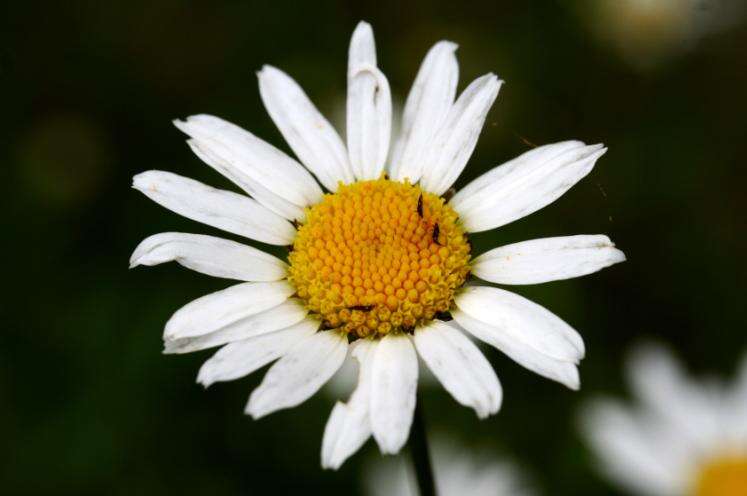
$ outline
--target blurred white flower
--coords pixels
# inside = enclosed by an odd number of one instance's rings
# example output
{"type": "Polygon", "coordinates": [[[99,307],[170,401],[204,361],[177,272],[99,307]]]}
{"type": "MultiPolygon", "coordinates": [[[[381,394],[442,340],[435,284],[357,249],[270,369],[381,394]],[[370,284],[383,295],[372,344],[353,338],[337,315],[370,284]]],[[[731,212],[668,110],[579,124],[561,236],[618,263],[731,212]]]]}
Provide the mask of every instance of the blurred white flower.
{"type": "Polygon", "coordinates": [[[613,46],[631,65],[644,69],[653,67],[666,59],[691,49],[701,38],[729,27],[741,21],[745,8],[746,2],[725,0],[601,0],[591,4],[591,8],[584,9],[583,13],[590,27],[597,37],[613,46]]]}
{"type": "Polygon", "coordinates": [[[639,404],[627,406],[610,399],[597,400],[587,405],[581,418],[582,430],[606,475],[635,494],[658,496],[747,496],[747,354],[743,360],[734,385],[728,386],[713,378],[698,381],[687,377],[681,366],[666,349],[651,345],[636,350],[628,364],[628,377],[639,404]]]}
{"type": "MultiPolygon", "coordinates": [[[[511,462],[494,456],[485,451],[474,451],[442,437],[434,436],[431,452],[436,488],[439,496],[531,496],[536,494],[532,486],[519,468],[511,462]]],[[[414,496],[418,494],[416,481],[411,464],[401,457],[385,459],[381,458],[367,466],[364,480],[367,496],[414,496]]]]}

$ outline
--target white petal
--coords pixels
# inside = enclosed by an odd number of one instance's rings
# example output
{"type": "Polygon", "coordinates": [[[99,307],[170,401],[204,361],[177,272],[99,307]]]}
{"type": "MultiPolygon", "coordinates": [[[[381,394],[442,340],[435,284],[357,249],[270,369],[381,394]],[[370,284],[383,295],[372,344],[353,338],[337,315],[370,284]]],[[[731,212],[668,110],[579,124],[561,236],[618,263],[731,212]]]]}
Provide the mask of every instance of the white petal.
{"type": "Polygon", "coordinates": [[[212,188],[197,181],[164,171],[149,171],[136,175],[133,179],[133,186],[157,203],[185,217],[229,232],[274,245],[291,245],[296,233],[291,223],[282,217],[267,209],[251,198],[228,191],[212,188]]]}
{"type": "Polygon", "coordinates": [[[458,308],[472,317],[498,329],[503,333],[527,345],[548,356],[564,361],[577,362],[583,358],[585,350],[583,340],[577,332],[561,319],[543,307],[519,295],[497,288],[489,287],[471,286],[466,288],[454,299],[458,308]]]}
{"type": "Polygon", "coordinates": [[[521,167],[533,163],[544,163],[557,157],[568,151],[579,149],[585,146],[583,142],[576,140],[570,140],[536,147],[494,168],[478,177],[457,192],[452,199],[451,205],[465,210],[479,205],[478,194],[521,167]]]}
{"type": "Polygon", "coordinates": [[[255,248],[232,241],[211,236],[184,233],[168,232],[153,235],[145,239],[137,246],[130,259],[130,268],[141,265],[152,266],[171,261],[175,261],[188,268],[211,276],[246,281],[277,281],[286,278],[287,265],[275,257],[255,248]]]}
{"type": "Polygon", "coordinates": [[[402,447],[408,438],[415,408],[418,372],[417,356],[409,336],[401,334],[389,334],[380,340],[373,358],[371,392],[371,421],[373,434],[383,454],[396,454],[402,447]]]}
{"type": "Polygon", "coordinates": [[[578,372],[575,363],[556,359],[544,354],[516,339],[511,335],[505,333],[503,329],[489,325],[470,316],[460,310],[452,311],[452,316],[459,325],[479,339],[497,348],[519,364],[542,376],[561,383],[574,390],[578,389],[580,385],[578,372]]]}
{"type": "MultiPolygon", "coordinates": [[[[636,395],[650,412],[654,413],[664,419],[677,430],[682,443],[691,445],[695,451],[705,451],[711,448],[714,441],[724,427],[720,413],[725,412],[724,401],[721,397],[714,398],[713,391],[687,380],[685,372],[669,350],[660,345],[649,344],[636,348],[626,366],[626,370],[629,381],[636,395]]],[[[747,412],[740,412],[744,416],[747,412]]]]}
{"type": "Polygon", "coordinates": [[[368,64],[376,65],[377,61],[375,42],[372,28],[370,24],[364,21],[360,21],[356,27],[351,37],[348,55],[348,76],[351,72],[355,72],[355,67],[368,64]]]}
{"type": "Polygon", "coordinates": [[[276,194],[237,169],[225,158],[218,154],[221,146],[211,139],[203,138],[203,140],[189,139],[187,143],[196,156],[236,184],[257,201],[271,211],[289,220],[305,220],[303,208],[276,194]]]}
{"type": "Polygon", "coordinates": [[[461,444],[454,439],[447,437],[442,437],[438,434],[429,440],[430,452],[433,460],[435,481],[441,495],[460,495],[467,492],[471,496],[534,496],[536,493],[531,483],[520,469],[510,461],[498,458],[490,452],[472,448],[461,444]]]}
{"type": "Polygon", "coordinates": [[[371,387],[372,364],[377,342],[370,340],[358,340],[353,345],[352,355],[359,363],[358,384],[347,403],[337,402],[326,425],[322,445],[322,468],[338,469],[346,459],[357,451],[372,434],[369,412],[371,387]]]}
{"type": "Polygon", "coordinates": [[[265,66],[258,74],[261,97],[268,112],[285,139],[296,155],[329,191],[336,191],[339,181],[350,184],[354,179],[344,144],[335,130],[316,108],[296,82],[285,73],[272,66],[265,66]]]}
{"type": "Polygon", "coordinates": [[[743,446],[747,446],[747,355],[743,355],[730,397],[730,401],[732,405],[730,412],[733,412],[729,423],[730,431],[735,432],[735,440],[743,446]]]}
{"type": "Polygon", "coordinates": [[[249,282],[235,285],[199,298],[187,304],[174,313],[167,323],[164,332],[164,338],[172,339],[202,335],[209,333],[244,318],[271,308],[283,302],[296,291],[287,281],[275,282],[249,282]]]}
{"type": "Polygon", "coordinates": [[[534,284],[577,277],[589,274],[625,260],[623,252],[617,249],[606,235],[577,235],[530,240],[496,248],[485,253],[474,259],[471,264],[473,274],[481,279],[500,284],[534,284]]]}
{"type": "Polygon", "coordinates": [[[301,208],[318,203],[322,197],[322,190],[308,171],[300,164],[270,144],[258,138],[248,131],[215,116],[202,114],[188,117],[186,121],[174,121],[174,125],[192,138],[188,143],[201,159],[240,186],[273,211],[277,202],[301,208]]]}
{"type": "Polygon", "coordinates": [[[347,140],[350,163],[356,178],[360,180],[377,179],[383,171],[388,153],[391,133],[392,103],[389,85],[385,76],[376,66],[376,52],[372,29],[368,23],[360,22],[352,36],[349,51],[347,111],[347,140]]]}
{"type": "Polygon", "coordinates": [[[319,327],[319,322],[313,319],[307,318],[299,323],[283,329],[263,334],[225,345],[203,364],[198,374],[197,382],[202,384],[206,387],[216,382],[233,380],[247,375],[275,360],[284,354],[300,341],[316,332],[319,327]]]}
{"type": "Polygon", "coordinates": [[[346,335],[333,331],[320,331],[298,343],[269,369],[262,382],[252,393],[244,412],[256,419],[281,409],[294,407],[305,401],[327,382],[341,365],[345,357],[348,345],[346,335]]]}
{"type": "Polygon", "coordinates": [[[429,192],[440,195],[447,191],[464,169],[474,149],[488,113],[497,96],[502,82],[493,74],[487,74],[473,81],[462,93],[452,107],[444,123],[434,137],[425,157],[421,185],[429,192]]]}
{"type": "Polygon", "coordinates": [[[508,162],[497,167],[477,178],[456,194],[449,203],[461,216],[465,229],[469,232],[477,232],[496,228],[528,215],[551,203],[563,194],[591,171],[597,159],[605,153],[606,149],[601,144],[587,146],[578,141],[568,141],[536,148],[508,162]]]}
{"type": "Polygon", "coordinates": [[[300,300],[291,298],[280,304],[269,309],[232,323],[210,333],[192,337],[172,338],[164,338],[164,354],[182,354],[210,348],[260,335],[289,327],[302,321],[309,312],[300,300]]]}
{"type": "Polygon", "coordinates": [[[242,176],[301,208],[320,202],[323,195],[321,189],[308,171],[299,163],[281,151],[242,128],[215,116],[201,114],[188,117],[186,121],[173,121],[177,127],[195,140],[208,144],[211,151],[226,161],[233,173],[242,176]]]}
{"type": "Polygon", "coordinates": [[[667,431],[667,427],[656,422],[648,417],[638,417],[627,411],[617,404],[607,401],[597,401],[587,408],[582,418],[582,428],[585,436],[602,463],[602,468],[617,482],[638,494],[654,496],[678,496],[686,493],[691,471],[684,467],[682,453],[678,451],[682,446],[667,431]]]}
{"type": "Polygon", "coordinates": [[[474,343],[457,329],[439,321],[434,321],[426,326],[415,330],[414,341],[418,353],[423,359],[428,367],[439,380],[446,390],[462,405],[472,407],[480,418],[484,418],[499,411],[502,398],[502,390],[498,379],[492,367],[474,343]]]}
{"type": "Polygon", "coordinates": [[[401,181],[408,179],[412,184],[420,179],[423,168],[423,161],[432,139],[446,118],[454,101],[458,81],[459,69],[455,54],[458,45],[447,41],[441,41],[431,48],[421,65],[405,105],[401,133],[394,148],[391,164],[390,175],[394,180],[401,181]]]}

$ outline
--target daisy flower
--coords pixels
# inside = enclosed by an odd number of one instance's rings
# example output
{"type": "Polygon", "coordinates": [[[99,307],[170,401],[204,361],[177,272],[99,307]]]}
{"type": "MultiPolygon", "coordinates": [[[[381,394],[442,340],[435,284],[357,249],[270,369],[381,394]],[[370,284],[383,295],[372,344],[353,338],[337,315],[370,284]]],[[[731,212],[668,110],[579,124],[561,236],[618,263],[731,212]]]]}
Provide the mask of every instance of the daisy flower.
{"type": "MultiPolygon", "coordinates": [[[[437,493],[442,496],[460,496],[466,494],[473,496],[532,496],[536,494],[524,473],[512,462],[456,444],[448,438],[436,436],[433,443],[432,455],[437,493]]],[[[402,458],[377,459],[366,465],[365,493],[371,496],[408,496],[418,494],[416,479],[410,465],[406,464],[402,458]]]]}
{"type": "Polygon", "coordinates": [[[497,228],[549,205],[588,173],[606,148],[573,140],[538,147],[482,175],[452,196],[448,191],[465,167],[502,81],[490,73],[476,79],[456,97],[458,70],[454,43],[442,40],[431,48],[421,65],[405,105],[400,134],[390,147],[391,97],[388,81],[377,66],[373,32],[367,23],[358,24],[349,46],[346,144],[294,80],[279,69],[266,65],[258,73],[260,95],[267,111],[299,161],[239,127],[210,115],[195,115],[174,124],[190,137],[187,142],[198,157],[234,183],[247,194],[219,190],[170,172],[150,171],[135,175],[132,186],[162,206],[193,220],[263,243],[289,247],[287,262],[238,242],[199,234],[163,233],[146,238],[133,253],[130,266],[158,264],[172,260],[201,273],[243,282],[193,301],[176,312],[164,327],[165,353],[183,353],[222,346],[200,369],[197,381],[204,385],[240,378],[274,361],[260,385],[252,393],[245,412],[256,418],[303,403],[330,379],[349,354],[360,364],[357,386],[347,403],[336,404],[324,431],[322,465],[336,469],[372,435],[385,455],[398,452],[408,438],[416,399],[419,356],[458,402],[475,410],[480,419],[498,411],[503,392],[493,369],[468,334],[493,345],[530,370],[575,389],[579,387],[577,365],[584,355],[584,342],[571,327],[549,311],[512,292],[484,285],[465,285],[470,275],[493,284],[531,284],[585,275],[625,259],[603,234],[538,239],[500,247],[474,258],[468,234],[497,228]]]}
{"type": "Polygon", "coordinates": [[[627,367],[629,379],[638,402],[635,406],[626,406],[612,400],[598,400],[587,407],[581,416],[583,431],[599,461],[601,469],[614,481],[634,494],[657,496],[747,496],[747,355],[743,358],[736,382],[730,388],[710,377],[706,382],[689,379],[679,364],[666,349],[650,345],[635,352],[627,367]]]}
{"type": "MultiPolygon", "coordinates": [[[[593,3],[590,8],[579,10],[589,27],[600,40],[619,52],[623,58],[637,69],[657,69],[666,61],[694,49],[698,44],[710,36],[738,25],[743,20],[745,11],[745,2],[690,0],[601,0],[593,3]]],[[[577,7],[569,3],[568,6],[577,7]]]]}

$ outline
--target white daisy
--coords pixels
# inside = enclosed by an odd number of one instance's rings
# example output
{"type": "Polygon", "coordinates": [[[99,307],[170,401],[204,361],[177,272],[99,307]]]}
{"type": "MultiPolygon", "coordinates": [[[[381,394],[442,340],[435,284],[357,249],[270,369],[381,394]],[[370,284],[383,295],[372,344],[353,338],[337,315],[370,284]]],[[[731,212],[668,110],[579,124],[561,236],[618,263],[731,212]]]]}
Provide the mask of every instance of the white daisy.
{"type": "MultiPolygon", "coordinates": [[[[535,492],[524,473],[512,462],[498,458],[485,452],[476,451],[455,444],[453,440],[436,436],[433,445],[432,454],[435,482],[437,493],[442,496],[460,496],[466,494],[472,496],[533,496],[535,492]]],[[[366,465],[365,479],[366,493],[371,496],[408,496],[418,494],[416,479],[411,467],[401,456],[377,461],[366,465]]]]}
{"type": "MultiPolygon", "coordinates": [[[[705,38],[738,25],[743,20],[746,9],[746,2],[697,0],[600,0],[579,11],[585,19],[589,27],[600,40],[619,52],[627,62],[639,69],[654,69],[660,67],[662,63],[695,48],[705,38]]],[[[570,7],[577,7],[569,3],[570,7]]]]}
{"type": "Polygon", "coordinates": [[[266,66],[258,73],[260,94],[271,117],[301,163],[239,127],[207,114],[174,123],[190,137],[188,144],[202,160],[241,187],[249,196],[213,188],[169,172],[149,171],[135,176],[133,186],[154,201],[190,219],[267,244],[290,246],[287,263],[254,248],[211,236],[167,232],[145,239],[135,250],[130,265],[153,265],[173,260],[207,275],[246,281],[188,303],[167,322],[164,335],[165,353],[183,353],[224,345],[201,369],[197,380],[204,385],[240,378],[276,360],[250,398],[245,411],[256,418],[297,405],[310,397],[335,373],[349,352],[360,364],[358,385],[348,402],[335,405],[323,436],[322,465],[337,468],[372,435],[383,453],[397,453],[408,438],[416,397],[419,355],[457,402],[473,408],[481,419],[498,411],[503,396],[497,376],[468,334],[497,347],[525,367],[574,389],[579,388],[577,365],[584,355],[584,342],[572,328],[550,312],[514,293],[487,286],[464,286],[469,274],[499,284],[530,284],[585,275],[625,259],[603,234],[539,239],[496,248],[473,259],[467,234],[500,227],[548,205],[586,175],[606,148],[571,140],[536,148],[480,176],[447,201],[444,196],[464,168],[502,82],[492,73],[475,79],[456,99],[458,72],[455,43],[440,41],[426,55],[405,105],[401,132],[390,152],[391,98],[387,80],[377,66],[372,27],[360,22],[352,37],[349,54],[347,124],[347,146],[294,80],[277,68],[266,66]]]}
{"type": "Polygon", "coordinates": [[[697,381],[687,378],[680,365],[665,348],[649,346],[636,351],[628,365],[629,380],[640,405],[626,406],[612,400],[598,400],[587,407],[582,418],[583,430],[605,473],[616,482],[636,494],[659,496],[747,496],[747,355],[743,358],[736,382],[729,388],[717,380],[697,381]]]}

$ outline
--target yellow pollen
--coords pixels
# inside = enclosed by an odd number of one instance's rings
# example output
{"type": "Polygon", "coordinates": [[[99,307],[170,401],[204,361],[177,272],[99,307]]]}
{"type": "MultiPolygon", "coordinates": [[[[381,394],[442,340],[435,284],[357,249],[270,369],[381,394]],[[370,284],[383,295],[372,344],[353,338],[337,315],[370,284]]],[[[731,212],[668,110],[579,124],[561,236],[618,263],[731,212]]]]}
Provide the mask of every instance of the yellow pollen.
{"type": "Polygon", "coordinates": [[[698,477],[693,496],[743,496],[747,495],[747,455],[738,456],[733,455],[719,458],[718,458],[704,467],[698,477]]]}
{"type": "Polygon", "coordinates": [[[458,215],[440,197],[423,191],[416,185],[380,179],[339,186],[337,193],[325,195],[322,202],[306,210],[306,222],[300,226],[290,256],[289,279],[310,311],[319,315],[325,327],[336,328],[358,337],[381,336],[400,330],[409,331],[416,326],[433,319],[436,314],[450,310],[455,290],[462,286],[469,272],[470,245],[458,222],[458,215]]]}

